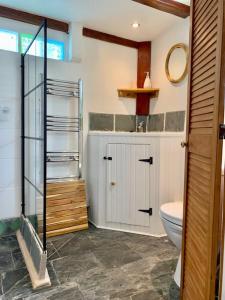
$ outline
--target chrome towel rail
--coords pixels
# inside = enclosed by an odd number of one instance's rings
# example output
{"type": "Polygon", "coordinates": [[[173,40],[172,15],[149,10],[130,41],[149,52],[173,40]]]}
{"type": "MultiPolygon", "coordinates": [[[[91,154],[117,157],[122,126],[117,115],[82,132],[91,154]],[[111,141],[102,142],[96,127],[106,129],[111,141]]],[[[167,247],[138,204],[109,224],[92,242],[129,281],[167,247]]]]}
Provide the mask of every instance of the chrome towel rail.
{"type": "MultiPolygon", "coordinates": [[[[54,149],[46,152],[46,159],[47,163],[66,163],[75,163],[74,166],[75,166],[73,174],[75,173],[77,176],[72,175],[59,177],[49,177],[46,179],[51,181],[58,180],[69,180],[81,178],[82,174],[81,173],[83,154],[83,88],[83,84],[82,80],[75,82],[71,81],[48,78],[47,81],[47,94],[53,96],[58,96],[64,98],[68,98],[72,100],[77,100],[68,105],[73,105],[74,109],[74,115],[70,117],[71,111],[68,116],[64,115],[58,115],[53,113],[47,114],[46,123],[46,128],[49,134],[51,133],[66,134],[71,134],[70,138],[74,139],[75,145],[72,149],[77,148],[77,151],[67,151],[68,148],[63,151],[54,151],[54,149]]],[[[50,137],[54,139],[54,136],[50,137]]]]}

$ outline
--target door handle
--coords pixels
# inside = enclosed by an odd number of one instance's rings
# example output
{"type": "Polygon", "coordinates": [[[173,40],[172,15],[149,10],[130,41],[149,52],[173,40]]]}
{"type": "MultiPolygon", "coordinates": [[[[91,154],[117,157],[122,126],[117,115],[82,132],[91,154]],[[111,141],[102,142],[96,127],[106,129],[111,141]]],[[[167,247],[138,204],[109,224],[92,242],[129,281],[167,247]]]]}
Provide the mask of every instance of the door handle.
{"type": "Polygon", "coordinates": [[[106,160],[111,160],[112,162],[112,157],[110,157],[104,156],[103,159],[106,160]]]}
{"type": "Polygon", "coordinates": [[[138,160],[141,162],[145,162],[148,163],[152,165],[153,163],[153,157],[151,157],[147,159],[142,159],[138,160]]]}
{"type": "Polygon", "coordinates": [[[225,139],[225,124],[220,124],[219,129],[219,139],[225,139]]]}
{"type": "Polygon", "coordinates": [[[184,148],[188,146],[188,143],[184,141],[181,142],[181,147],[184,148]]]}
{"type": "Polygon", "coordinates": [[[152,208],[150,208],[146,210],[144,209],[140,209],[139,211],[144,213],[148,213],[150,217],[151,215],[152,217],[153,210],[152,212],[152,208]]]}

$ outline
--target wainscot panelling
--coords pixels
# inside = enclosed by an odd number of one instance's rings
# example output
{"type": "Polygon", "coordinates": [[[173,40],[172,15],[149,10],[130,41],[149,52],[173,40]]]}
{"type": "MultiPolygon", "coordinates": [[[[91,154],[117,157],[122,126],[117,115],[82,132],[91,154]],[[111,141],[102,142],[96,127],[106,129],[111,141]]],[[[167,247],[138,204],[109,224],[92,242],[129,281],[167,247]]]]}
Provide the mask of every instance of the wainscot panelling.
{"type": "MultiPolygon", "coordinates": [[[[179,145],[184,138],[184,133],[118,133],[102,132],[90,132],[88,136],[88,176],[87,181],[89,205],[89,218],[97,227],[114,229],[146,234],[160,235],[165,233],[159,215],[159,208],[163,203],[175,201],[182,201],[183,197],[184,169],[184,149],[179,145]],[[149,177],[150,199],[150,204],[153,209],[153,215],[149,217],[149,226],[138,226],[134,224],[125,224],[121,222],[108,222],[106,216],[108,196],[107,198],[107,190],[107,167],[111,162],[103,159],[107,154],[107,145],[111,144],[149,145],[150,145],[150,151],[153,158],[153,165],[150,166],[151,170],[151,176],[149,177]]],[[[137,172],[136,176],[141,180],[143,174],[137,172]]]]}

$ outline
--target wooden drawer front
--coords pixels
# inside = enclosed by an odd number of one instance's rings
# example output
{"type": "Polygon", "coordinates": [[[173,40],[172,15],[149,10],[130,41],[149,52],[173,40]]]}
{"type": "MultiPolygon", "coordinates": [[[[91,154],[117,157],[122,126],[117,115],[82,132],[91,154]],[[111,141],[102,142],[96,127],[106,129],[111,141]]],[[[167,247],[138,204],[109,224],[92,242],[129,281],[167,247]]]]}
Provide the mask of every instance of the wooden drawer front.
{"type": "Polygon", "coordinates": [[[47,186],[47,213],[46,217],[47,221],[47,236],[51,236],[56,235],[63,234],[74,231],[88,228],[87,208],[86,201],[85,181],[70,181],[72,182],[49,183],[47,186]]]}

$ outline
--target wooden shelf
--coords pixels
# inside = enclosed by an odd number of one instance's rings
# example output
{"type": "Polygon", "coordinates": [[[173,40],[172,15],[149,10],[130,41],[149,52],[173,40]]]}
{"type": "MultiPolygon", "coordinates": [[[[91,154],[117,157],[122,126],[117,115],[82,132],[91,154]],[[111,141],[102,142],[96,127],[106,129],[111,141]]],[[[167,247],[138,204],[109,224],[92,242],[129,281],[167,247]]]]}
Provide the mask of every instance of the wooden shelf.
{"type": "Polygon", "coordinates": [[[159,92],[159,89],[151,88],[152,89],[136,88],[134,89],[118,89],[118,95],[119,97],[134,98],[139,94],[143,94],[151,96],[157,96],[159,92]]]}

